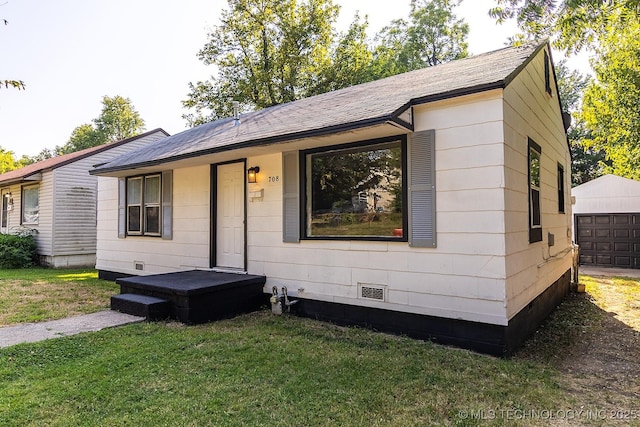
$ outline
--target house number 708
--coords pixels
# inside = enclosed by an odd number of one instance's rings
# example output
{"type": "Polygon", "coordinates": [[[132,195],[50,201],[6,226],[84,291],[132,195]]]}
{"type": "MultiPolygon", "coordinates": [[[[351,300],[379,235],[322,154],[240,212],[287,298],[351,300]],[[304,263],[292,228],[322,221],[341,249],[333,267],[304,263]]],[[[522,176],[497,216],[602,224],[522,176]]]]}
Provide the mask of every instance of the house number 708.
{"type": "Polygon", "coordinates": [[[269,176],[268,178],[268,182],[279,182],[279,176],[269,176]]]}

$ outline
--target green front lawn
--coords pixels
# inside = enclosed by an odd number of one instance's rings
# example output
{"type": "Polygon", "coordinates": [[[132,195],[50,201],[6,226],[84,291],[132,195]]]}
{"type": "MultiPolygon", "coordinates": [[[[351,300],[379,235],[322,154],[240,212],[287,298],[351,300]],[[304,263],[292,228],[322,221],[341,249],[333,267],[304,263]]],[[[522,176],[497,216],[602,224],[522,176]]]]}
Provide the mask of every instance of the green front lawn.
{"type": "Polygon", "coordinates": [[[97,271],[93,269],[63,269],[32,268],[28,269],[12,269],[0,271],[0,326],[28,322],[35,322],[58,319],[74,315],[91,313],[109,308],[110,296],[118,293],[118,286],[113,282],[98,279],[97,271]]]}
{"type": "Polygon", "coordinates": [[[242,425],[317,426],[354,425],[358,426],[455,425],[485,424],[469,418],[472,412],[517,408],[570,408],[570,400],[558,387],[555,370],[540,365],[499,359],[402,337],[391,336],[355,328],[343,328],[312,320],[286,316],[278,317],[266,311],[205,325],[188,327],[173,323],[146,323],[0,350],[0,425],[107,426],[238,426],[242,425]]]}

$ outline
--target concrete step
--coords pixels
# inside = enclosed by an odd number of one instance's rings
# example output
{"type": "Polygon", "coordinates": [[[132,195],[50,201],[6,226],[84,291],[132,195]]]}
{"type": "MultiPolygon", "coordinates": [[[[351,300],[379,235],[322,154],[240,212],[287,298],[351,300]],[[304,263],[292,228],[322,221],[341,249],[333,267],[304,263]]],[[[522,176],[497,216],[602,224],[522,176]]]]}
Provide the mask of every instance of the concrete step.
{"type": "Polygon", "coordinates": [[[160,298],[151,296],[128,293],[111,296],[111,309],[117,311],[132,315],[144,317],[150,320],[156,320],[165,319],[170,317],[171,301],[160,298]]]}

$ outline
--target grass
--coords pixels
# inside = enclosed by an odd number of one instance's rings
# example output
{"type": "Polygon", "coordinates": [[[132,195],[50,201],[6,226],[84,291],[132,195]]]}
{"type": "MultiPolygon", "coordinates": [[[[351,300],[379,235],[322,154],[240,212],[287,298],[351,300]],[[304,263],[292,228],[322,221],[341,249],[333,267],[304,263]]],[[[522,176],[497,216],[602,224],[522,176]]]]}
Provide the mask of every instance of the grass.
{"type": "MultiPolygon", "coordinates": [[[[255,425],[302,426],[523,425],[548,425],[547,417],[523,419],[519,414],[548,410],[577,410],[581,407],[575,392],[567,389],[559,363],[588,334],[596,332],[607,315],[599,306],[606,297],[599,289],[604,280],[582,277],[590,294],[571,294],[516,357],[506,360],[402,337],[392,336],[356,328],[345,328],[312,320],[259,312],[205,325],[187,326],[172,322],[142,323],[75,336],[0,349],[0,426],[76,426],[80,425],[199,426],[255,425]]],[[[629,308],[640,301],[640,281],[627,281],[629,300],[629,308]]],[[[83,282],[89,285],[95,277],[83,282]]]]}
{"type": "Polygon", "coordinates": [[[455,425],[478,425],[480,421],[467,418],[467,412],[500,408],[563,407],[570,405],[556,383],[553,370],[527,363],[498,359],[401,337],[391,336],[355,328],[343,328],[311,320],[260,312],[206,325],[185,327],[174,323],[139,324],[85,335],[11,347],[0,351],[0,424],[70,426],[82,425],[217,426],[231,425],[328,426],[338,425],[379,426],[448,424],[455,425]]]}
{"type": "Polygon", "coordinates": [[[96,270],[90,269],[59,269],[33,268],[29,269],[3,270],[0,279],[0,326],[28,322],[35,322],[58,319],[78,314],[84,314],[98,311],[109,308],[109,297],[118,292],[118,287],[112,282],[98,279],[96,270]]]}

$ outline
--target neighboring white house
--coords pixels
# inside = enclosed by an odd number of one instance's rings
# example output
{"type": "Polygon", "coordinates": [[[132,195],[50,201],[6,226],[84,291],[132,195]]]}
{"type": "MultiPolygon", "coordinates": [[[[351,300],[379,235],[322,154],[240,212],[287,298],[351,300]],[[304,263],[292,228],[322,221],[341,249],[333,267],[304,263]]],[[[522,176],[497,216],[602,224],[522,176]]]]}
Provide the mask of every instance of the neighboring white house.
{"type": "Polygon", "coordinates": [[[21,230],[35,230],[39,256],[41,263],[55,267],[82,266],[95,266],[96,239],[97,177],[89,175],[89,170],[98,164],[104,163],[113,158],[168,136],[164,130],[156,129],[144,134],[117,142],[47,159],[0,175],[0,195],[2,199],[2,208],[0,212],[0,233],[15,233],[21,230]]]}
{"type": "Polygon", "coordinates": [[[267,276],[264,293],[286,285],[291,297],[300,300],[293,308],[300,314],[347,324],[356,324],[462,346],[494,354],[511,354],[557,304],[569,289],[571,264],[570,155],[548,43],[507,48],[432,67],[205,124],[170,137],[92,170],[99,178],[97,267],[102,277],[162,273],[194,269],[220,269],[267,276]],[[374,196],[385,193],[374,210],[374,196]]]}
{"type": "Polygon", "coordinates": [[[587,266],[596,266],[634,268],[640,268],[640,182],[633,180],[609,174],[600,177],[575,187],[570,191],[575,200],[572,210],[574,215],[574,232],[575,240],[580,248],[580,264],[587,266]]]}

